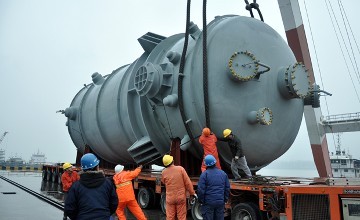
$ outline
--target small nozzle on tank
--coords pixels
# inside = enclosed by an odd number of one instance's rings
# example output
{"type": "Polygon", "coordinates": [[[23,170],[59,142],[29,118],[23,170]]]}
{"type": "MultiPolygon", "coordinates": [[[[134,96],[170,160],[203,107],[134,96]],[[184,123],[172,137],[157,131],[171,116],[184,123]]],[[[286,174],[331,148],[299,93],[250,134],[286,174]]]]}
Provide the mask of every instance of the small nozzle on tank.
{"type": "Polygon", "coordinates": [[[293,65],[286,67],[281,68],[279,72],[278,73],[277,85],[280,93],[284,98],[288,99],[299,98],[304,99],[311,94],[310,93],[311,88],[310,83],[309,76],[305,67],[302,63],[298,62],[293,65]]]}
{"type": "Polygon", "coordinates": [[[92,79],[93,83],[97,85],[101,85],[105,80],[103,76],[97,72],[96,72],[94,73],[93,73],[91,77],[92,77],[92,79]]]}
{"type": "Polygon", "coordinates": [[[74,106],[67,108],[65,110],[65,116],[71,120],[76,120],[77,115],[78,111],[78,108],[76,107],[72,107],[74,106]]]}
{"type": "Polygon", "coordinates": [[[178,98],[177,94],[173,94],[166,96],[163,100],[163,104],[166,106],[172,107],[176,107],[178,103],[178,98]]]}
{"type": "Polygon", "coordinates": [[[273,115],[271,109],[267,107],[263,107],[256,111],[250,111],[247,117],[248,123],[253,124],[269,125],[272,123],[273,119],[273,115]]]}
{"type": "Polygon", "coordinates": [[[251,80],[257,76],[258,75],[259,65],[257,60],[255,56],[251,53],[247,51],[243,51],[239,52],[235,52],[230,58],[228,64],[228,74],[232,80],[239,82],[245,82],[251,80]]]}
{"type": "Polygon", "coordinates": [[[166,56],[169,60],[171,63],[176,64],[178,63],[181,57],[181,55],[177,52],[173,51],[169,51],[166,55],[166,56]]]}
{"type": "Polygon", "coordinates": [[[190,36],[194,39],[196,39],[200,36],[201,32],[201,31],[198,27],[197,25],[192,22],[190,22],[189,28],[189,32],[190,36]]]}

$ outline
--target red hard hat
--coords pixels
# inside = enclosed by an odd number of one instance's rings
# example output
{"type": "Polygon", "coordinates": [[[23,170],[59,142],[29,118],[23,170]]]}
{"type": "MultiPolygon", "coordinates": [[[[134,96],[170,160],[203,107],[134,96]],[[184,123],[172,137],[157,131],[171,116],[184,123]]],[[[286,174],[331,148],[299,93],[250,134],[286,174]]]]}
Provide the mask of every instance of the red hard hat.
{"type": "Polygon", "coordinates": [[[203,135],[205,136],[209,136],[211,132],[209,128],[205,127],[202,132],[203,135]]]}

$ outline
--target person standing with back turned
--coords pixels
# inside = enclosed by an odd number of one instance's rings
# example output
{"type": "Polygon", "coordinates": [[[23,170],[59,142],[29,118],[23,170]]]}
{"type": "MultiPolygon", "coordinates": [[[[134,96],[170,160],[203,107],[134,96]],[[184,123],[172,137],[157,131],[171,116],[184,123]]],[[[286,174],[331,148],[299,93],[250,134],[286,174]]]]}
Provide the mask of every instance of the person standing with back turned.
{"type": "Polygon", "coordinates": [[[202,203],[201,210],[202,216],[204,220],[213,220],[224,219],[224,212],[225,204],[229,198],[230,190],[230,184],[226,173],[215,166],[216,160],[213,155],[207,155],[204,160],[204,162],[207,168],[200,176],[197,189],[198,199],[201,205],[202,203]]]}
{"type": "Polygon", "coordinates": [[[124,166],[119,164],[115,168],[115,174],[113,177],[114,182],[116,186],[116,190],[118,197],[119,201],[118,206],[116,212],[119,220],[126,220],[124,209],[127,207],[134,216],[139,220],[145,220],[147,219],[144,214],[142,210],[136,200],[133,188],[132,181],[134,179],[139,175],[142,169],[142,164],[133,171],[123,171],[124,166]]]}
{"type": "MultiPolygon", "coordinates": [[[[209,128],[205,127],[202,132],[202,134],[199,139],[199,143],[203,146],[204,153],[203,158],[210,154],[214,156],[216,160],[216,165],[218,169],[221,169],[216,143],[217,141],[217,137],[213,134],[209,128]]],[[[201,170],[203,173],[206,169],[206,167],[204,163],[204,158],[202,162],[201,170]]]]}
{"type": "MultiPolygon", "coordinates": [[[[61,176],[61,180],[63,188],[64,196],[64,201],[66,200],[68,193],[69,190],[73,183],[79,180],[80,178],[80,177],[76,171],[73,171],[73,167],[71,163],[66,162],[66,163],[63,164],[63,168],[64,172],[61,176]]],[[[63,220],[67,220],[67,216],[65,212],[64,213],[63,220]]]]}
{"type": "Polygon", "coordinates": [[[223,134],[224,138],[218,138],[218,140],[227,142],[230,148],[232,155],[231,170],[235,181],[242,179],[238,171],[239,168],[243,170],[246,175],[246,179],[252,177],[252,175],[247,163],[245,156],[243,152],[241,142],[239,138],[233,134],[231,130],[226,128],[223,132],[223,134]]]}
{"type": "Polygon", "coordinates": [[[163,163],[165,168],[162,172],[162,177],[161,181],[164,183],[166,190],[166,220],[176,220],[174,219],[182,220],[186,220],[187,209],[186,204],[187,206],[186,197],[186,191],[190,192],[190,200],[194,199],[196,196],[192,183],[188,175],[183,167],[173,165],[173,157],[169,155],[163,155],[163,163]]]}
{"type": "Polygon", "coordinates": [[[110,179],[106,178],[103,172],[99,170],[99,160],[93,153],[87,153],[81,157],[81,164],[82,172],[80,172],[80,180],[74,183],[70,189],[65,204],[65,211],[68,217],[73,220],[88,220],[92,219],[101,220],[109,220],[111,215],[116,211],[118,200],[114,185],[110,179]]]}

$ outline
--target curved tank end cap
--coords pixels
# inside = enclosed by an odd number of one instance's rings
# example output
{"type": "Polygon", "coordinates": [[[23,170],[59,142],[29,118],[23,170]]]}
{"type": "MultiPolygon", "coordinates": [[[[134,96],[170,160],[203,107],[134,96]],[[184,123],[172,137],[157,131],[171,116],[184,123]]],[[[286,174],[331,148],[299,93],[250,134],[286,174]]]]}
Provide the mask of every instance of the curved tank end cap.
{"type": "Polygon", "coordinates": [[[258,123],[262,125],[268,125],[272,124],[273,118],[273,114],[270,108],[266,107],[262,107],[264,108],[261,108],[257,111],[251,111],[247,116],[248,123],[252,124],[256,124],[258,123]]]}
{"type": "Polygon", "coordinates": [[[92,79],[93,83],[97,85],[101,85],[104,81],[105,80],[103,76],[97,72],[93,73],[91,77],[92,77],[92,79]]]}
{"type": "Polygon", "coordinates": [[[191,145],[190,137],[187,135],[183,135],[185,136],[181,139],[180,148],[181,150],[186,151],[191,145]]]}
{"type": "Polygon", "coordinates": [[[74,106],[67,108],[65,110],[65,116],[69,118],[71,120],[76,120],[77,115],[78,111],[78,108],[76,107],[72,107],[74,106]]]}
{"type": "Polygon", "coordinates": [[[176,107],[178,103],[178,98],[177,94],[172,94],[167,96],[163,99],[163,103],[165,106],[172,107],[176,107]]]}

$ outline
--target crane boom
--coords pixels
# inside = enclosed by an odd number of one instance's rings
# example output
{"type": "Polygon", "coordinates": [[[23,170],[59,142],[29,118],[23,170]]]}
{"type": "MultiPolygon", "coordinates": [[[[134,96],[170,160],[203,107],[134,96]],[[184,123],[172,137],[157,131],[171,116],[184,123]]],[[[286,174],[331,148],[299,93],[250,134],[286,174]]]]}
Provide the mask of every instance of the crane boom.
{"type": "MultiPolygon", "coordinates": [[[[313,71],[311,59],[307,43],[298,0],[278,0],[278,2],[289,45],[295,55],[297,60],[305,64],[305,65],[308,70],[311,84],[315,85],[315,77],[313,71]]],[[[326,134],[323,127],[319,125],[322,114],[320,108],[315,108],[305,105],[304,108],[304,114],[314,160],[316,166],[320,177],[332,177],[332,173],[331,168],[326,134]]]]}
{"type": "Polygon", "coordinates": [[[5,131],[1,137],[0,140],[0,145],[1,143],[5,137],[9,132],[5,131]]]}

